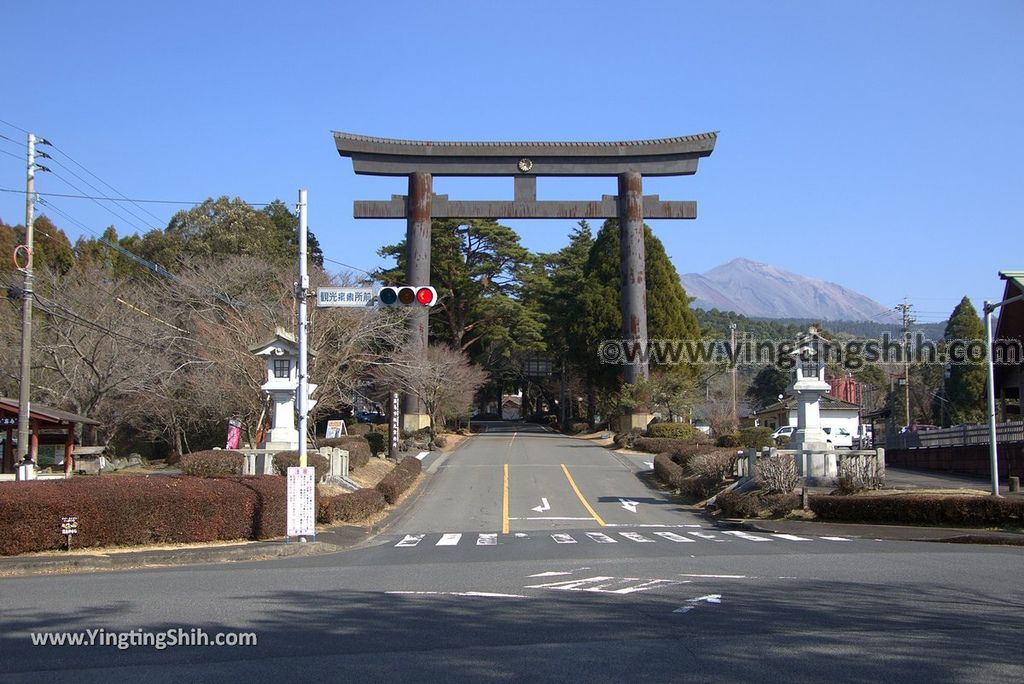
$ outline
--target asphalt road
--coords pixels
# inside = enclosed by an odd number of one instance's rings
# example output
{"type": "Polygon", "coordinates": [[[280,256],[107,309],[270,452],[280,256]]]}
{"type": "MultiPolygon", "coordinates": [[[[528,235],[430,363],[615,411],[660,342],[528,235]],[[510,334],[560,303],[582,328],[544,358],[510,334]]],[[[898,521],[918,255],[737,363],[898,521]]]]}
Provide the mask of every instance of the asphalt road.
{"type": "Polygon", "coordinates": [[[292,681],[728,681],[1021,681],[1021,549],[1011,548],[742,533],[715,528],[644,486],[644,458],[626,459],[580,441],[514,426],[478,436],[446,458],[425,460],[430,477],[402,515],[363,548],[341,553],[268,562],[0,580],[0,681],[292,681]],[[161,630],[255,633],[259,644],[249,647],[33,646],[31,632],[161,630]]]}

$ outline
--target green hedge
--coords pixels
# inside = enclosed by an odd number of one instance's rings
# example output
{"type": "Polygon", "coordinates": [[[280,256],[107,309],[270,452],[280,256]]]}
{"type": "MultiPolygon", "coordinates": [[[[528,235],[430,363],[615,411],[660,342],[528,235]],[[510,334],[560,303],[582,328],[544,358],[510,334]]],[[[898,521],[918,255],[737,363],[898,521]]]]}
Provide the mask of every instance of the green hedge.
{"type": "Polygon", "coordinates": [[[319,502],[318,509],[318,522],[327,524],[337,522],[359,522],[385,509],[387,504],[385,496],[375,489],[361,489],[354,492],[340,494],[335,496],[322,498],[319,502]]]}
{"type": "Polygon", "coordinates": [[[388,449],[388,442],[386,433],[373,431],[363,435],[364,439],[366,440],[373,455],[379,455],[386,452],[388,449]]]}
{"type": "Polygon", "coordinates": [[[783,494],[768,494],[758,491],[743,493],[731,491],[718,494],[715,501],[717,507],[725,517],[736,518],[751,518],[782,517],[801,507],[800,495],[795,493],[783,494]]]}
{"type": "Polygon", "coordinates": [[[66,542],[60,531],[62,516],[78,516],[79,530],[73,541],[74,547],[117,546],[166,543],[182,543],[279,537],[285,535],[286,485],[284,479],[275,476],[211,478],[160,476],[126,476],[122,477],[89,477],[21,483],[0,483],[0,556],[64,548],[66,542]]]}
{"type": "Polygon", "coordinates": [[[1024,498],[1000,498],[988,496],[900,495],[851,496],[810,496],[810,508],[820,519],[852,522],[921,525],[941,525],[975,527],[1008,525],[1021,526],[1024,522],[1024,498]]]}
{"type": "Polygon", "coordinates": [[[244,455],[237,451],[223,450],[207,450],[182,455],[178,464],[183,474],[199,477],[211,477],[237,475],[241,475],[244,461],[244,455]]]}
{"type": "Polygon", "coordinates": [[[419,459],[410,456],[405,458],[389,473],[378,483],[376,488],[384,497],[389,504],[395,504],[400,496],[410,487],[419,475],[422,469],[422,464],[419,459]]]}
{"type": "Polygon", "coordinates": [[[647,437],[656,438],[667,438],[687,440],[693,440],[703,437],[703,433],[693,426],[686,423],[666,422],[664,423],[656,423],[649,426],[647,430],[647,437]]]}

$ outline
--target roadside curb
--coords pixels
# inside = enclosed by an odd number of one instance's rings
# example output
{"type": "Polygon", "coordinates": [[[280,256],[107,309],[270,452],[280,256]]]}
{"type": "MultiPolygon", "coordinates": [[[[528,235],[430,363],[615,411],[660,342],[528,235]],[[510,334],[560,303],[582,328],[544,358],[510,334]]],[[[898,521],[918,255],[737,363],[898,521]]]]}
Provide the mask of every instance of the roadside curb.
{"type": "Polygon", "coordinates": [[[716,526],[731,529],[744,530],[769,534],[796,534],[840,536],[901,541],[953,543],[1024,546],[1024,534],[981,530],[950,529],[929,527],[911,528],[900,526],[874,525],[854,525],[841,523],[732,519],[714,520],[716,526]]]}
{"type": "Polygon", "coordinates": [[[63,557],[0,558],[0,577],[45,574],[58,574],[85,571],[129,569],[154,566],[166,566],[241,561],[252,561],[323,554],[341,550],[340,546],[324,542],[309,542],[261,541],[222,547],[172,549],[135,552],[130,551],[105,555],[87,555],[63,557]]]}

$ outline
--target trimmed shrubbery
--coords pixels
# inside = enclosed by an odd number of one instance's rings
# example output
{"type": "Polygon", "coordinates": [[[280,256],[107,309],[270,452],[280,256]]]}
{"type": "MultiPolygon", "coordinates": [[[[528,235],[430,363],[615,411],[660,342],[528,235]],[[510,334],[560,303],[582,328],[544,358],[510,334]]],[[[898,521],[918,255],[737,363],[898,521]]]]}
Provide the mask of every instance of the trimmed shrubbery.
{"type": "MultiPolygon", "coordinates": [[[[274,454],[273,463],[274,470],[280,475],[286,476],[288,467],[299,467],[299,455],[298,451],[282,451],[274,454]]],[[[307,454],[307,465],[315,468],[316,480],[319,482],[323,481],[330,473],[330,462],[326,457],[310,450],[307,454]]]]}
{"type": "Polygon", "coordinates": [[[668,438],[692,441],[704,437],[703,433],[690,424],[677,422],[666,422],[651,424],[647,430],[647,437],[656,438],[668,438]]]}
{"type": "Polygon", "coordinates": [[[395,504],[400,496],[412,485],[422,470],[422,464],[420,460],[413,457],[406,457],[389,473],[377,484],[376,488],[384,497],[389,504],[395,504]]]}
{"type": "Polygon", "coordinates": [[[368,441],[362,436],[344,436],[335,438],[318,440],[318,446],[325,446],[337,448],[345,450],[349,452],[349,461],[350,469],[355,469],[360,468],[368,464],[371,456],[370,447],[368,441]]]}
{"type": "Polygon", "coordinates": [[[810,508],[820,519],[850,522],[925,525],[976,526],[1024,525],[1024,499],[999,498],[988,496],[945,496],[907,494],[903,495],[847,496],[810,496],[810,508]]]}
{"type": "Polygon", "coordinates": [[[384,510],[387,504],[385,496],[375,489],[361,489],[354,492],[338,494],[334,496],[321,498],[318,507],[318,522],[326,524],[337,522],[358,522],[384,510]]]}
{"type": "Polygon", "coordinates": [[[79,531],[72,543],[77,547],[203,542],[223,540],[270,538],[285,535],[285,480],[274,476],[213,478],[124,476],[0,484],[0,556],[64,548],[65,540],[60,531],[62,516],[78,516],[79,531]]]}
{"type": "Polygon", "coordinates": [[[182,455],[178,464],[183,474],[199,477],[211,477],[237,475],[242,475],[244,456],[239,452],[227,450],[207,450],[182,455]]]}
{"type": "Polygon", "coordinates": [[[739,430],[739,442],[742,447],[759,449],[774,446],[772,438],[773,431],[769,428],[765,427],[750,427],[739,430]]]}
{"type": "Polygon", "coordinates": [[[738,518],[783,517],[793,510],[801,507],[800,497],[797,493],[777,494],[772,494],[761,491],[742,493],[730,491],[719,493],[715,499],[715,504],[725,517],[738,518]]]}
{"type": "Polygon", "coordinates": [[[370,431],[363,435],[369,446],[372,455],[376,456],[386,452],[388,447],[387,440],[387,436],[385,433],[376,431],[370,431]]]}

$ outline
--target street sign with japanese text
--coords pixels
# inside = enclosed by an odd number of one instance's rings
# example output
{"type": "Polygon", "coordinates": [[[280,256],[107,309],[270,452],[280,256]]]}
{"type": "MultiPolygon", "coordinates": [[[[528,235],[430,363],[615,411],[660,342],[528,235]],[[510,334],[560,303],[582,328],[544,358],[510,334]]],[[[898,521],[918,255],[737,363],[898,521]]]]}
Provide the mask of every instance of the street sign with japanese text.
{"type": "Polygon", "coordinates": [[[344,307],[348,308],[371,307],[375,306],[375,298],[374,291],[370,288],[340,287],[319,287],[317,291],[317,308],[335,308],[344,307]]]}
{"type": "Polygon", "coordinates": [[[315,536],[316,513],[314,500],[315,486],[315,476],[313,467],[288,467],[287,472],[287,536],[292,537],[315,536]]]}

